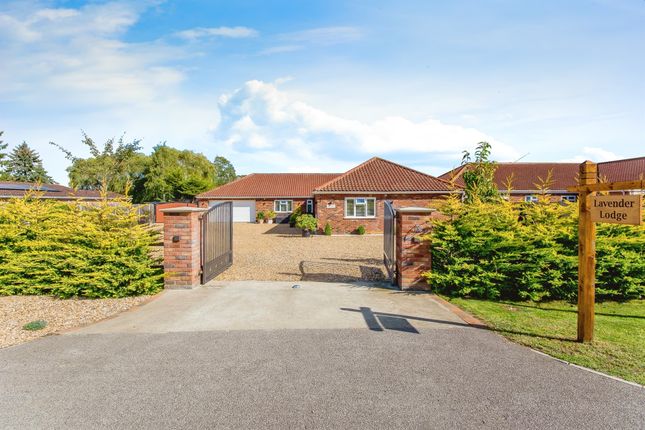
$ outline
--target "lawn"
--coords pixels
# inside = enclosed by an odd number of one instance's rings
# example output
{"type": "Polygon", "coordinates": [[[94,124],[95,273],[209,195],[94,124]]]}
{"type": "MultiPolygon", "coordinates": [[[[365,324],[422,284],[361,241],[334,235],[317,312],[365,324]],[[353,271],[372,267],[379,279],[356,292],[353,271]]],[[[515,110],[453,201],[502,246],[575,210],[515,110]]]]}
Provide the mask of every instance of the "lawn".
{"type": "Polygon", "coordinates": [[[637,300],[624,303],[608,302],[596,304],[595,336],[593,342],[589,344],[576,343],[576,306],[566,302],[559,301],[544,303],[522,302],[497,302],[470,299],[450,298],[451,302],[486,322],[490,327],[509,339],[561,359],[645,385],[645,300],[637,300]]]}

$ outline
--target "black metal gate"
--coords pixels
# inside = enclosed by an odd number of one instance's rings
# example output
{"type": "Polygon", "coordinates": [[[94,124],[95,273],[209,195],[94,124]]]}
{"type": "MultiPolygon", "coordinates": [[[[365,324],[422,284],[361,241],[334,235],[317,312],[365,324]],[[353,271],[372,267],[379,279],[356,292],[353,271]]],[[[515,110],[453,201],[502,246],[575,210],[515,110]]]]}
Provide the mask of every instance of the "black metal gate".
{"type": "Polygon", "coordinates": [[[202,233],[201,248],[202,284],[207,282],[231,266],[233,259],[232,250],[233,228],[233,222],[232,217],[233,213],[232,202],[224,202],[214,205],[205,212],[202,218],[202,233]]]}
{"type": "Polygon", "coordinates": [[[392,207],[392,203],[388,201],[385,201],[384,208],[384,264],[387,270],[390,282],[395,285],[396,281],[396,274],[397,270],[396,263],[396,210],[392,207]]]}

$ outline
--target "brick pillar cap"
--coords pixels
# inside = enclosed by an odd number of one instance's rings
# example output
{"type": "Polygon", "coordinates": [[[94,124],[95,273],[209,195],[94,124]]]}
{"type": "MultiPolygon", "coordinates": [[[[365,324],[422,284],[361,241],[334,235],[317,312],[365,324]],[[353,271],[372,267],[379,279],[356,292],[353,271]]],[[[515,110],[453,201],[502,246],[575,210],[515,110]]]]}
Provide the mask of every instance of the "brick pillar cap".
{"type": "Polygon", "coordinates": [[[161,212],[166,213],[179,213],[198,212],[203,212],[209,209],[205,208],[203,208],[191,207],[185,206],[187,207],[181,207],[169,208],[161,209],[161,212]]]}
{"type": "Polygon", "coordinates": [[[433,208],[421,207],[406,207],[402,208],[396,209],[397,212],[406,213],[414,213],[429,214],[436,211],[437,210],[433,208]]]}

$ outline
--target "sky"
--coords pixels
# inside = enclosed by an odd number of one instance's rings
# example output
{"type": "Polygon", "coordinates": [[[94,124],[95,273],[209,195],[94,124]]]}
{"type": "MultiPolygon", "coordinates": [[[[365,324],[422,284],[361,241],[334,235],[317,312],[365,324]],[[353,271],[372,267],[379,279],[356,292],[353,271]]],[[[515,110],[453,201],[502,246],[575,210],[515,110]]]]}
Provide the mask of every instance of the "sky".
{"type": "Polygon", "coordinates": [[[0,1],[0,129],[10,148],[24,140],[41,154],[45,167],[57,182],[66,184],[69,161],[50,142],[57,142],[81,158],[90,155],[81,142],[83,131],[98,142],[125,134],[126,140],[141,139],[144,153],[160,143],[203,153],[211,159],[220,154],[231,160],[240,175],[255,172],[342,172],[375,155],[437,176],[460,163],[463,150],[472,150],[479,141],[489,141],[497,161],[601,161],[645,155],[645,0],[438,1],[249,1],[0,1]]]}

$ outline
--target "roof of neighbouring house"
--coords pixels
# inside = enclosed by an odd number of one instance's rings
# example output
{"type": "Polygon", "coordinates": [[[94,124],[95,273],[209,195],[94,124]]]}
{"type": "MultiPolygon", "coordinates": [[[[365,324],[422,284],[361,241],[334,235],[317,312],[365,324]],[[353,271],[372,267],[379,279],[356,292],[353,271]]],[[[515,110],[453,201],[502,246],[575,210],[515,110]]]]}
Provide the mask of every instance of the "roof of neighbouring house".
{"type": "Polygon", "coordinates": [[[450,192],[453,187],[446,181],[378,157],[374,157],[343,174],[316,188],[314,193],[342,193],[349,192],[386,193],[402,193],[417,192],[421,193],[436,192],[450,192]]]}
{"type": "Polygon", "coordinates": [[[214,189],[207,191],[196,196],[197,199],[226,198],[261,198],[300,197],[309,197],[313,196],[313,191],[316,187],[329,181],[337,177],[341,174],[335,173],[255,173],[240,178],[214,189]]]}
{"type": "Polygon", "coordinates": [[[598,163],[598,174],[601,181],[607,182],[628,181],[645,179],[645,157],[634,158],[598,163]]]}
{"type": "MultiPolygon", "coordinates": [[[[23,197],[28,191],[35,191],[40,198],[46,198],[68,200],[78,199],[89,200],[96,200],[101,198],[101,192],[92,190],[75,190],[72,188],[58,184],[41,184],[25,182],[7,181],[0,181],[0,198],[23,197]]],[[[108,191],[107,196],[109,198],[123,197],[122,195],[108,191]]]]}
{"type": "MultiPolygon", "coordinates": [[[[494,176],[494,182],[500,190],[506,189],[510,178],[513,190],[537,190],[540,183],[546,181],[551,171],[550,186],[550,190],[565,190],[567,187],[576,185],[576,179],[579,167],[579,163],[561,163],[540,162],[536,163],[496,163],[496,168],[494,176]]],[[[455,183],[455,184],[463,187],[464,183],[462,175],[469,167],[469,165],[464,165],[438,176],[441,178],[455,183]]]]}
{"type": "MultiPolygon", "coordinates": [[[[576,186],[580,163],[559,163],[555,162],[527,163],[518,162],[516,163],[498,163],[494,177],[494,182],[500,190],[505,190],[508,180],[512,177],[512,189],[516,191],[536,191],[540,183],[546,180],[551,171],[551,180],[549,189],[563,191],[568,187],[576,186]]],[[[600,180],[607,182],[638,180],[645,172],[645,157],[598,163],[598,175],[600,180]]],[[[439,176],[439,178],[453,182],[457,185],[464,186],[462,175],[469,165],[463,165],[439,176]]]]}

